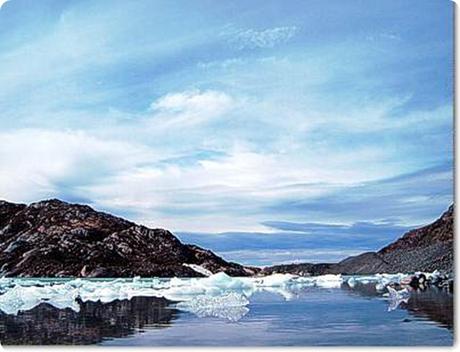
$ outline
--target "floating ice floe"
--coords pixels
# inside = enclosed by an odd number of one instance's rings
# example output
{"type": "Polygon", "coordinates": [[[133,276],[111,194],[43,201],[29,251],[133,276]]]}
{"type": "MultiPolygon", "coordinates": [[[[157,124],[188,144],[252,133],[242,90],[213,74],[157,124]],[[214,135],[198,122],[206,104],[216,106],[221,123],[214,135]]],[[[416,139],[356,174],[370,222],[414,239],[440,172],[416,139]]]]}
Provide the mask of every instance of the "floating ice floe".
{"type": "Polygon", "coordinates": [[[293,283],[293,279],[298,277],[297,276],[290,274],[284,274],[276,273],[271,275],[263,277],[257,278],[252,282],[258,287],[284,287],[288,285],[289,283],[293,283]]]}
{"type": "Polygon", "coordinates": [[[289,283],[288,282],[289,286],[293,285],[308,286],[314,286],[324,288],[340,288],[344,280],[341,274],[337,275],[328,274],[326,275],[315,276],[307,277],[293,277],[289,283]]]}
{"type": "MultiPolygon", "coordinates": [[[[29,310],[44,302],[60,309],[68,308],[78,312],[80,308],[78,300],[85,302],[90,301],[108,303],[117,300],[130,299],[137,296],[156,297],[162,297],[171,301],[178,302],[177,308],[193,312],[200,316],[228,317],[235,322],[236,317],[244,315],[250,298],[254,293],[263,291],[278,294],[288,300],[294,299],[298,292],[308,287],[313,287],[333,289],[338,288],[345,282],[351,287],[361,283],[375,283],[377,290],[382,291],[389,285],[393,283],[398,283],[408,275],[402,274],[381,274],[369,276],[357,276],[327,275],[306,277],[287,274],[275,274],[263,277],[231,277],[221,272],[202,278],[177,278],[165,279],[136,277],[132,279],[83,279],[63,280],[11,278],[0,278],[0,310],[7,314],[16,314],[20,311],[29,310]]],[[[407,298],[402,291],[392,291],[392,287],[388,287],[390,300],[396,307],[407,298]]]]}
{"type": "Polygon", "coordinates": [[[384,291],[387,286],[391,284],[399,284],[406,278],[410,275],[400,273],[396,274],[388,274],[382,273],[382,274],[355,276],[349,277],[346,281],[349,287],[353,288],[359,284],[375,284],[376,291],[384,291]]]}
{"type": "MultiPolygon", "coordinates": [[[[172,301],[183,302],[203,302],[204,297],[220,299],[222,309],[226,309],[230,292],[242,295],[247,299],[259,291],[266,291],[278,294],[289,300],[295,297],[293,292],[297,289],[310,286],[329,287],[339,287],[342,281],[341,275],[328,275],[313,277],[303,277],[287,274],[275,274],[264,277],[231,277],[222,272],[204,278],[140,279],[142,278],[105,280],[80,278],[67,281],[60,280],[52,281],[48,280],[4,278],[0,279],[0,310],[8,314],[16,314],[20,311],[29,310],[44,302],[61,309],[69,308],[75,311],[79,311],[78,299],[84,302],[90,301],[108,303],[117,300],[130,299],[135,296],[162,297],[172,301]],[[198,301],[193,301],[199,296],[198,301]]],[[[218,315],[213,307],[214,317],[218,315]]]]}
{"type": "Polygon", "coordinates": [[[34,286],[27,286],[15,285],[0,296],[0,310],[7,314],[16,314],[20,311],[26,311],[32,309],[41,303],[45,302],[59,309],[69,308],[77,312],[79,311],[80,307],[77,302],[78,292],[73,289],[69,290],[61,286],[64,285],[38,287],[34,286]]]}
{"type": "Polygon", "coordinates": [[[342,283],[343,283],[343,279],[341,275],[334,275],[328,274],[330,275],[326,275],[318,276],[316,280],[316,286],[322,287],[325,288],[340,288],[342,283]]]}

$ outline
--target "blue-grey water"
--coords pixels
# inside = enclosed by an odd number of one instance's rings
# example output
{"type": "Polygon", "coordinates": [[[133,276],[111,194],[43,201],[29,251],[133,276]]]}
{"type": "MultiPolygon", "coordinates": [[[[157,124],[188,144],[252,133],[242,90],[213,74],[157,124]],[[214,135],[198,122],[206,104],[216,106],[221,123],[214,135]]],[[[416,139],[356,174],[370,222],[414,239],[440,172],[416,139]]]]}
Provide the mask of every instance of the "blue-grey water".
{"type": "Polygon", "coordinates": [[[177,309],[175,302],[153,297],[138,297],[106,303],[96,302],[78,302],[81,310],[60,309],[43,302],[32,309],[13,314],[0,313],[0,337],[2,344],[93,344],[117,346],[182,346],[203,345],[226,346],[300,346],[323,345],[453,345],[453,295],[435,288],[429,288],[424,291],[412,291],[408,302],[401,302],[396,309],[388,311],[390,302],[378,292],[373,284],[360,284],[352,288],[345,283],[339,288],[304,287],[299,289],[287,300],[277,292],[262,291],[254,293],[244,311],[234,313],[231,309],[225,314],[237,314],[231,320],[224,314],[199,317],[193,313],[177,309]]]}

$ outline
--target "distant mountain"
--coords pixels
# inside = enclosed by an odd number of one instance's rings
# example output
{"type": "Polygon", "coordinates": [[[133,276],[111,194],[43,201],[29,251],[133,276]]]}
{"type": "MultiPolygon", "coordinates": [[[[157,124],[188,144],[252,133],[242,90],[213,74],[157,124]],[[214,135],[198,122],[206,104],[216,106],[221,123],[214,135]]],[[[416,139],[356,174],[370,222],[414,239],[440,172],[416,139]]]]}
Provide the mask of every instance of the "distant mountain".
{"type": "Polygon", "coordinates": [[[40,277],[132,277],[138,275],[146,277],[171,277],[175,276],[186,277],[203,276],[188,265],[199,265],[213,273],[221,271],[234,276],[247,276],[255,274],[259,270],[228,262],[209,251],[196,246],[183,244],[169,231],[161,229],[151,229],[111,215],[93,210],[90,206],[67,203],[56,199],[52,199],[26,205],[0,201],[0,276],[40,277]]]}
{"type": "Polygon", "coordinates": [[[376,252],[369,252],[347,258],[338,263],[330,263],[314,264],[308,263],[272,266],[263,269],[261,274],[280,273],[309,274],[315,275],[331,273],[354,274],[364,274],[410,272],[422,271],[429,272],[440,270],[446,272],[453,272],[454,228],[454,208],[452,204],[445,213],[437,220],[431,224],[408,232],[396,241],[376,252]]]}

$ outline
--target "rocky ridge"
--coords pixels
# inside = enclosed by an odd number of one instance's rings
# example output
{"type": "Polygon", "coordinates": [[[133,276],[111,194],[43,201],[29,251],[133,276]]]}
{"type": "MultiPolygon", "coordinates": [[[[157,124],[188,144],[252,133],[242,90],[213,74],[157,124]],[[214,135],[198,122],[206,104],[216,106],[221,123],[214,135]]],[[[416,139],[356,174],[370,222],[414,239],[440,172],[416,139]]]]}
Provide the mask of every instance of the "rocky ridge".
{"type": "Polygon", "coordinates": [[[376,252],[368,252],[347,258],[338,263],[322,263],[318,264],[306,263],[271,266],[263,269],[261,274],[282,273],[287,273],[305,275],[338,274],[365,274],[411,272],[430,272],[438,270],[448,273],[453,273],[454,247],[454,207],[452,204],[441,217],[431,224],[409,231],[396,241],[376,252]]]}
{"type": "Polygon", "coordinates": [[[257,269],[228,262],[209,251],[196,246],[183,244],[169,231],[162,229],[151,229],[105,213],[96,211],[87,205],[71,204],[56,199],[52,199],[26,205],[0,201],[0,276],[37,277],[131,277],[139,275],[146,277],[194,277],[203,275],[183,264],[192,264],[199,265],[214,273],[221,271],[233,276],[247,276],[255,274],[257,269]]]}

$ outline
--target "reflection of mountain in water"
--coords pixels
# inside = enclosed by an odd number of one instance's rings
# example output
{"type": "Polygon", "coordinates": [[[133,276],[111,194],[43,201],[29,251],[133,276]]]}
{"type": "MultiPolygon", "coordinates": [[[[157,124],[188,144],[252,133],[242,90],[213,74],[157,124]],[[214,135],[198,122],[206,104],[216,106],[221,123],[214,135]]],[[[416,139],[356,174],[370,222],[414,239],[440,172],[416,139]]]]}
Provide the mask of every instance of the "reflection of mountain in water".
{"type": "Polygon", "coordinates": [[[383,295],[382,294],[381,292],[377,291],[375,283],[357,283],[355,286],[351,287],[346,283],[342,284],[341,288],[350,294],[352,294],[367,298],[373,298],[379,296],[383,295]]]}
{"type": "Polygon", "coordinates": [[[130,300],[115,301],[105,304],[98,302],[79,302],[81,309],[79,313],[75,312],[70,309],[62,310],[46,304],[41,304],[33,309],[25,312],[20,312],[17,316],[0,313],[0,340],[2,344],[45,344],[92,344],[100,342],[104,339],[121,337],[133,334],[135,330],[147,328],[151,329],[168,327],[177,317],[178,311],[167,306],[169,301],[161,298],[147,297],[135,297],[130,300]]]}
{"type": "MultiPolygon", "coordinates": [[[[417,318],[421,318],[435,322],[439,325],[447,328],[452,331],[453,327],[453,295],[443,290],[433,287],[429,287],[424,290],[415,290],[411,291],[410,298],[407,303],[402,302],[399,307],[406,310],[412,315],[417,318]]],[[[355,294],[364,297],[371,298],[382,295],[375,288],[375,284],[363,284],[361,283],[352,288],[346,284],[342,285],[342,288],[351,294],[355,294]]]]}
{"type": "Polygon", "coordinates": [[[424,291],[417,291],[412,293],[408,303],[402,306],[404,308],[408,310],[412,315],[434,321],[440,325],[449,329],[449,330],[453,330],[453,316],[454,312],[453,301],[453,295],[444,291],[440,292],[435,288],[424,291]]]}

